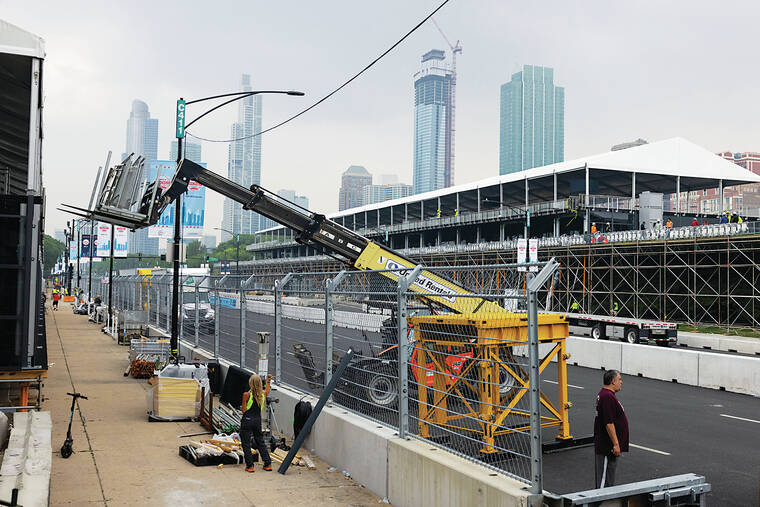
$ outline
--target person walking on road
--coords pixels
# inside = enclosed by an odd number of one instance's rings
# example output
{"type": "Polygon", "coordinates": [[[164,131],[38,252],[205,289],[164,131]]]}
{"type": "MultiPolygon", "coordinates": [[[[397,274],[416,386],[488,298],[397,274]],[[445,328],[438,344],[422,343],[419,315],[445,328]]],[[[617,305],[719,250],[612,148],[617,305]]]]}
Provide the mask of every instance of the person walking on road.
{"type": "Polygon", "coordinates": [[[621,374],[616,370],[609,370],[604,372],[603,381],[604,385],[597,395],[594,425],[595,471],[595,488],[614,486],[618,461],[623,452],[629,452],[629,434],[628,421],[623,407],[615,396],[622,386],[621,374]]]}
{"type": "Polygon", "coordinates": [[[58,304],[61,296],[59,291],[55,289],[54,288],[52,296],[53,303],[52,304],[54,312],[58,310],[58,304]]]}
{"type": "Polygon", "coordinates": [[[250,390],[243,394],[242,405],[243,414],[240,426],[240,438],[243,449],[246,468],[246,472],[254,472],[254,464],[251,449],[253,439],[263,462],[263,470],[272,472],[271,461],[262,433],[262,414],[270,387],[271,375],[267,375],[265,389],[263,388],[261,376],[253,374],[249,379],[250,390]]]}

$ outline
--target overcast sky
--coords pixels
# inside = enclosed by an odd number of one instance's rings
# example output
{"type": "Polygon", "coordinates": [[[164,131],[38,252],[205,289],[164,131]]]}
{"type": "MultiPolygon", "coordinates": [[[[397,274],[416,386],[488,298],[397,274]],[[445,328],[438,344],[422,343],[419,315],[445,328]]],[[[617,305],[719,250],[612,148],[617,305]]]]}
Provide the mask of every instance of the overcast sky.
{"type": "MultiPolygon", "coordinates": [[[[189,99],[238,90],[241,73],[251,73],[254,89],[295,89],[305,91],[306,97],[264,96],[263,127],[271,126],[318,99],[375,58],[439,4],[440,0],[288,2],[241,1],[216,2],[135,1],[123,2],[0,0],[0,17],[46,39],[44,181],[47,191],[47,231],[52,235],[69,217],[54,210],[61,202],[86,206],[98,166],[104,163],[108,149],[118,158],[125,149],[126,125],[133,98],[145,101],[159,122],[159,157],[168,158],[177,97],[189,99]]],[[[652,142],[679,135],[712,151],[760,151],[760,66],[757,62],[759,3],[688,1],[561,1],[451,0],[435,18],[452,42],[460,39],[464,52],[458,59],[455,183],[464,183],[498,174],[499,87],[526,63],[554,67],[556,84],[566,89],[565,160],[605,151],[613,144],[642,137],[652,142]]],[[[447,49],[434,24],[426,24],[378,64],[328,102],[290,124],[262,137],[262,184],[269,189],[291,188],[308,197],[313,211],[336,212],[341,173],[351,164],[363,165],[374,175],[394,173],[405,183],[412,183],[413,75],[419,68],[421,55],[432,48],[447,49]]],[[[237,109],[231,106],[202,119],[192,131],[204,137],[227,140],[237,109]]],[[[227,144],[203,143],[203,158],[213,171],[227,175],[227,144]]],[[[221,224],[222,198],[207,192],[206,229],[221,224]]],[[[189,119],[204,111],[202,104],[189,108],[189,119]]]]}

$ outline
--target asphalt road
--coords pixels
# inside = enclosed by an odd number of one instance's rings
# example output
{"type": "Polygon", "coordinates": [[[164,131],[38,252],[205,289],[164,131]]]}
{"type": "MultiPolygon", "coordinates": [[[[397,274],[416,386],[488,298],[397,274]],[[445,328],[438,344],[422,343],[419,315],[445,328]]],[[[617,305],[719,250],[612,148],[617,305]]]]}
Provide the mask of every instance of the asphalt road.
{"type": "MultiPolygon", "coordinates": [[[[618,484],[687,473],[703,474],[713,486],[708,505],[735,506],[756,505],[760,496],[758,485],[760,481],[760,399],[751,396],[624,375],[622,390],[617,394],[629,418],[631,443],[641,447],[632,448],[623,457],[618,468],[618,484]]],[[[544,488],[559,494],[594,488],[594,467],[593,446],[544,455],[544,488]]],[[[569,397],[573,404],[570,417],[572,434],[576,437],[592,436],[595,400],[602,383],[602,371],[572,366],[568,369],[569,397]]],[[[542,389],[548,392],[555,388],[556,372],[549,366],[542,377],[542,389]]],[[[552,442],[557,430],[546,429],[543,434],[544,442],[552,442]]]]}
{"type": "MultiPolygon", "coordinates": [[[[618,484],[692,472],[704,475],[714,488],[708,500],[711,505],[755,505],[760,497],[760,399],[750,396],[625,375],[619,398],[625,408],[629,421],[632,447],[623,457],[618,467],[618,484]]],[[[544,455],[544,488],[555,493],[567,493],[594,488],[593,447],[586,447],[544,455]]],[[[292,352],[293,343],[303,343],[312,353],[318,370],[324,368],[324,326],[319,324],[283,318],[283,381],[312,392],[304,378],[304,372],[292,352]]],[[[592,435],[595,398],[601,386],[602,370],[568,366],[569,397],[573,404],[571,411],[571,433],[577,437],[592,435]]],[[[240,359],[239,320],[232,310],[220,312],[220,355],[235,362],[240,359]]],[[[369,346],[363,334],[379,349],[380,334],[335,327],[334,348],[341,356],[349,346],[360,350],[361,355],[369,356],[369,346]]],[[[256,331],[274,332],[274,317],[248,312],[246,322],[246,366],[255,368],[257,356],[256,331]]],[[[542,389],[552,401],[556,399],[556,369],[549,365],[542,376],[542,389]]],[[[202,347],[213,350],[213,331],[201,334],[199,342],[202,347]]],[[[544,442],[553,441],[557,428],[547,428],[543,434],[544,442]]],[[[270,343],[270,372],[274,371],[274,339],[270,343]]],[[[658,353],[658,347],[651,346],[652,353],[658,353]]],[[[186,330],[186,338],[193,340],[186,330]]]]}

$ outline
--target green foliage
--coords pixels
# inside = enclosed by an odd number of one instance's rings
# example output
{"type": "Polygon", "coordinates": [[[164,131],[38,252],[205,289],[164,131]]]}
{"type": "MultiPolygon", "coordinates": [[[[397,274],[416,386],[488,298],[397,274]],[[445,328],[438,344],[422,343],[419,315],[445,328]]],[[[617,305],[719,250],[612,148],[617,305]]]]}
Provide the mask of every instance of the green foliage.
{"type": "Polygon", "coordinates": [[[65,250],[65,244],[46,234],[45,233],[43,240],[44,257],[43,262],[44,269],[43,273],[47,276],[47,275],[55,265],[56,261],[59,257],[62,257],[65,250]]]}
{"type": "Polygon", "coordinates": [[[206,247],[200,240],[195,240],[188,243],[186,247],[186,252],[187,266],[193,268],[200,267],[201,263],[205,263],[206,250],[207,251],[206,247]]]}

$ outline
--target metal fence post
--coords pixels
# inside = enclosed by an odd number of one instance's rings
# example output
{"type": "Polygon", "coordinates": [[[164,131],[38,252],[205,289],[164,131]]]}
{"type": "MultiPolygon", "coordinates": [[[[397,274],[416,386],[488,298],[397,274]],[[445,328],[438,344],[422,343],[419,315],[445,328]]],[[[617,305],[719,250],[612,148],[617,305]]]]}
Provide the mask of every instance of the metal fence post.
{"type": "Polygon", "coordinates": [[[217,360],[219,356],[220,332],[220,302],[218,286],[217,282],[212,280],[214,284],[215,297],[214,300],[215,305],[214,322],[215,329],[214,330],[214,356],[217,360]]]}
{"type": "MultiPolygon", "coordinates": [[[[242,283],[240,283],[239,287],[240,309],[240,367],[245,369],[246,359],[246,302],[242,283]]],[[[242,282],[242,278],[238,281],[242,282]]]]}
{"type": "Polygon", "coordinates": [[[169,284],[167,282],[166,289],[166,306],[165,304],[166,312],[166,319],[165,330],[170,332],[172,313],[172,292],[173,292],[170,288],[169,284]]]}
{"type": "Polygon", "coordinates": [[[530,387],[529,398],[530,402],[531,484],[530,491],[535,494],[541,494],[543,490],[542,455],[540,408],[539,344],[538,331],[538,291],[554,273],[560,265],[552,258],[543,269],[535,276],[531,273],[526,273],[527,289],[527,308],[529,348],[529,379],[530,387]]]}
{"type": "Polygon", "coordinates": [[[178,351],[180,346],[179,342],[184,339],[184,326],[185,320],[183,316],[184,307],[183,306],[185,302],[184,293],[184,281],[181,276],[178,296],[179,300],[178,309],[178,322],[179,326],[178,345],[178,351]]]}
{"type": "Polygon", "coordinates": [[[528,272],[527,277],[529,287],[527,294],[528,329],[529,347],[529,374],[530,390],[529,394],[530,406],[531,478],[531,492],[539,495],[542,491],[542,467],[541,444],[540,414],[538,356],[538,326],[537,293],[530,288],[533,275],[528,272]]]}
{"type": "Polygon", "coordinates": [[[197,348],[199,344],[199,319],[200,307],[199,284],[201,282],[196,282],[195,287],[195,304],[194,327],[194,346],[197,348]]]}
{"type": "MultiPolygon", "coordinates": [[[[149,324],[150,322],[151,302],[151,287],[150,282],[148,282],[147,289],[145,292],[145,294],[147,301],[146,300],[147,316],[146,320],[149,324]]],[[[148,276],[146,274],[143,278],[143,282],[146,282],[148,280],[148,276]]]]}
{"type": "Polygon", "coordinates": [[[337,287],[345,275],[347,271],[341,271],[332,279],[325,280],[325,374],[324,381],[326,386],[329,383],[332,376],[333,342],[333,330],[334,308],[332,300],[332,293],[337,287]]]}
{"type": "Polygon", "coordinates": [[[409,409],[408,405],[409,381],[408,373],[409,349],[409,341],[407,331],[407,325],[408,307],[407,292],[418,276],[422,269],[422,265],[418,265],[407,276],[399,276],[397,288],[397,299],[398,303],[397,318],[397,332],[399,348],[398,355],[399,383],[398,382],[399,396],[399,422],[398,426],[400,438],[406,438],[409,430],[409,409]]]}
{"type": "Polygon", "coordinates": [[[282,303],[280,294],[293,276],[293,273],[289,273],[281,280],[275,280],[273,289],[274,297],[274,313],[275,321],[274,325],[275,337],[275,382],[281,382],[282,370],[281,364],[282,354],[282,303]]]}
{"type": "Polygon", "coordinates": [[[155,290],[156,316],[155,323],[156,327],[160,327],[159,325],[160,313],[161,303],[160,290],[160,286],[157,279],[155,282],[155,290]]]}

